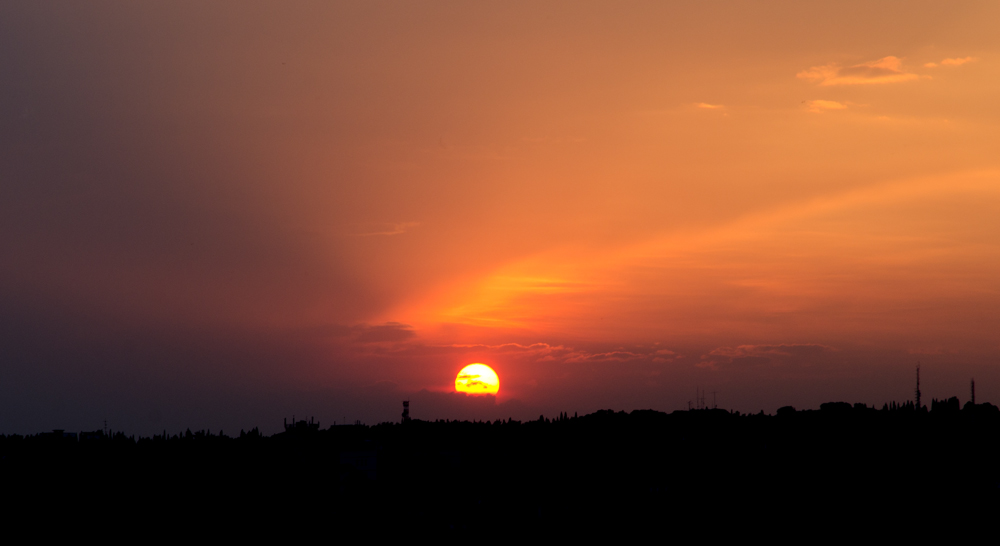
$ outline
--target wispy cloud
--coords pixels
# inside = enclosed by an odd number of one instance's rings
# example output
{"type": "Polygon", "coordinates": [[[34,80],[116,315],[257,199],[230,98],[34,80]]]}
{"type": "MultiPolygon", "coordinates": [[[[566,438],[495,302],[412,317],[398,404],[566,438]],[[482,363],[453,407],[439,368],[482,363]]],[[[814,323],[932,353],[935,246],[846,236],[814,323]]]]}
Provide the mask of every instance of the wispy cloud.
{"type": "Polygon", "coordinates": [[[703,368],[717,369],[721,366],[737,365],[748,366],[782,363],[791,363],[806,364],[836,350],[828,346],[820,344],[780,344],[778,345],[742,345],[735,347],[726,346],[717,348],[702,356],[701,362],[696,365],[703,368]]]}
{"type": "Polygon", "coordinates": [[[832,110],[841,110],[846,109],[849,107],[841,102],[826,100],[811,100],[809,101],[805,101],[807,107],[809,111],[819,113],[832,110]]]}
{"type": "Polygon", "coordinates": [[[403,223],[384,224],[380,226],[373,231],[369,231],[352,234],[355,236],[387,236],[403,234],[421,225],[421,222],[401,222],[403,223]]]}
{"type": "Polygon", "coordinates": [[[906,72],[901,68],[902,64],[901,59],[894,56],[888,56],[880,59],[846,67],[833,63],[825,65],[812,67],[797,74],[798,78],[805,79],[817,82],[822,86],[877,84],[897,83],[914,80],[920,78],[917,74],[906,72]]]}
{"type": "Polygon", "coordinates": [[[948,58],[944,59],[938,63],[932,62],[927,63],[923,66],[930,68],[934,68],[940,66],[958,66],[978,60],[979,59],[969,56],[971,57],[953,58],[948,58]]]}
{"type": "Polygon", "coordinates": [[[360,325],[353,328],[356,333],[356,338],[359,342],[368,343],[401,342],[408,340],[414,337],[414,331],[410,325],[394,322],[388,322],[381,325],[360,325]]]}
{"type": "Polygon", "coordinates": [[[714,110],[723,109],[726,107],[723,105],[711,104],[709,103],[702,102],[694,104],[696,107],[702,109],[707,109],[714,110]]]}
{"type": "Polygon", "coordinates": [[[513,343],[497,345],[451,345],[471,352],[482,351],[492,354],[517,355],[539,362],[549,362],[556,361],[568,363],[593,362],[619,362],[657,357],[664,361],[672,360],[676,353],[669,350],[661,350],[651,353],[621,349],[608,351],[597,352],[560,345],[551,345],[547,343],[536,343],[528,345],[513,343]]]}
{"type": "Polygon", "coordinates": [[[611,361],[620,362],[647,358],[648,355],[627,351],[612,351],[600,353],[592,353],[585,351],[577,351],[564,360],[571,363],[586,362],[606,362],[611,361]]]}
{"type": "Polygon", "coordinates": [[[736,358],[754,356],[766,356],[770,357],[785,356],[809,356],[833,350],[829,347],[821,344],[779,344],[777,345],[742,345],[735,347],[724,346],[712,350],[709,354],[713,356],[722,356],[730,358],[736,358]]]}

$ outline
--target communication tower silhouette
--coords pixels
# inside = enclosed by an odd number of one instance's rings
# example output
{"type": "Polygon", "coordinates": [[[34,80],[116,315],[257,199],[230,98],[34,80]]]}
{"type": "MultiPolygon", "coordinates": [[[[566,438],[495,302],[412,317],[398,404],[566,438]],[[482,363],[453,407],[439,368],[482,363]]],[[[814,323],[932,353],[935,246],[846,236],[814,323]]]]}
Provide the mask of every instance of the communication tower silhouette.
{"type": "Polygon", "coordinates": [[[919,411],[921,407],[921,402],[920,379],[920,366],[919,361],[916,367],[916,379],[915,400],[916,410],[919,411]]]}
{"type": "MultiPolygon", "coordinates": [[[[705,401],[705,391],[699,387],[696,387],[695,405],[695,409],[707,409],[707,405],[705,401]]],[[[689,402],[689,411],[690,409],[690,400],[689,402]]]]}
{"type": "Polygon", "coordinates": [[[402,423],[410,422],[409,409],[409,400],[404,400],[403,402],[402,423]]]}

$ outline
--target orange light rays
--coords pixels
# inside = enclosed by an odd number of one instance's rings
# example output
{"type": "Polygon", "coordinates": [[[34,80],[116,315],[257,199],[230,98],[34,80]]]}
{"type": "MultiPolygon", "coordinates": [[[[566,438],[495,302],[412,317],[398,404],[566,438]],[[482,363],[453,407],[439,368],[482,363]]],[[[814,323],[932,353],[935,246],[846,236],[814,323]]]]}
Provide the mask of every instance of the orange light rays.
{"type": "Polygon", "coordinates": [[[909,306],[939,306],[945,299],[960,307],[977,293],[985,291],[995,297],[1000,270],[1000,226],[988,219],[1000,211],[1000,172],[986,171],[904,180],[783,206],[698,233],[670,234],[611,251],[591,252],[578,248],[559,249],[514,262],[475,284],[454,287],[450,300],[437,295],[429,305],[407,309],[410,323],[452,323],[500,329],[519,328],[544,333],[620,338],[727,331],[750,337],[771,336],[779,329],[790,337],[828,336],[838,330],[901,328],[917,324],[905,310],[909,306]],[[933,215],[941,205],[969,211],[962,217],[933,215]],[[976,268],[964,267],[975,260],[976,268]]]}

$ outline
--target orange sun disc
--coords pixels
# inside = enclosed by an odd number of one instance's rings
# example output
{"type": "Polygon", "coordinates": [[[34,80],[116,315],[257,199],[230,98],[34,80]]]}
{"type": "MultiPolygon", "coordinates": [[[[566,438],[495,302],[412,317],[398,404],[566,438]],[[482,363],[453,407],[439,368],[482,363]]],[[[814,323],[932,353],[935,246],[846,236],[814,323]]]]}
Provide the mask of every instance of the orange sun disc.
{"type": "Polygon", "coordinates": [[[499,380],[495,371],[485,364],[479,363],[474,363],[466,366],[459,372],[455,380],[455,388],[456,392],[460,392],[477,395],[482,394],[497,394],[499,387],[499,380]]]}

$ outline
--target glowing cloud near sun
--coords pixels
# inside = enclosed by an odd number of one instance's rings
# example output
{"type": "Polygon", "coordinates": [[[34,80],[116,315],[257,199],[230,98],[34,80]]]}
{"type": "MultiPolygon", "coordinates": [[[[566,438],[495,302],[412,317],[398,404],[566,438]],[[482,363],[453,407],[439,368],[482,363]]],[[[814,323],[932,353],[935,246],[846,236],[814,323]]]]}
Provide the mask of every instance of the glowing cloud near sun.
{"type": "Polygon", "coordinates": [[[485,394],[497,394],[499,387],[499,380],[495,371],[485,364],[478,363],[474,363],[466,366],[459,372],[455,380],[455,386],[456,392],[462,392],[468,394],[478,395],[485,394]]]}

